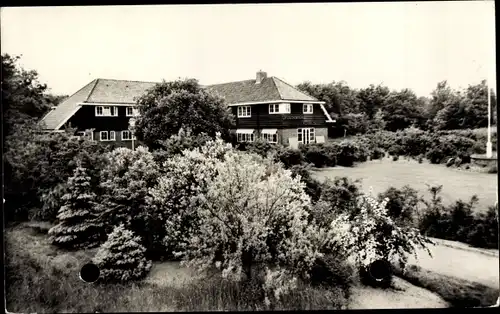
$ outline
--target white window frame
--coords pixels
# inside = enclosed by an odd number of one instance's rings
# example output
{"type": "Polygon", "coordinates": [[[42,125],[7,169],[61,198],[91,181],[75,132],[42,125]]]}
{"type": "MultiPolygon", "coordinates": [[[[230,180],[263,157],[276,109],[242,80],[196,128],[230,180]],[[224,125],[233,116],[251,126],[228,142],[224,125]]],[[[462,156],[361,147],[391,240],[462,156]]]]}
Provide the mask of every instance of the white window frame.
{"type": "Polygon", "coordinates": [[[291,111],[291,104],[289,103],[277,103],[275,104],[269,104],[269,114],[289,114],[291,111]]]}
{"type": "Polygon", "coordinates": [[[124,141],[128,141],[133,139],[132,134],[133,133],[129,130],[124,130],[122,131],[121,132],[121,140],[124,141]],[[126,140],[124,137],[124,134],[127,134],[128,132],[129,136],[126,140]]]}
{"type": "Polygon", "coordinates": [[[278,135],[277,133],[271,134],[267,133],[263,133],[262,136],[263,139],[270,143],[276,144],[278,141],[278,135]]]}
{"type": "Polygon", "coordinates": [[[116,140],[116,136],[115,131],[109,131],[109,136],[108,134],[109,138],[109,141],[114,141],[116,140]]]}
{"type": "Polygon", "coordinates": [[[112,117],[110,116],[117,117],[118,115],[118,107],[116,106],[96,106],[95,109],[95,115],[97,116],[101,116],[112,117]],[[113,114],[112,115],[111,110],[113,110],[113,114]],[[101,112],[100,114],[99,112],[99,108],[101,112]]]}
{"type": "Polygon", "coordinates": [[[269,114],[277,114],[281,113],[279,111],[279,104],[269,104],[269,114]]]}
{"type": "Polygon", "coordinates": [[[237,136],[237,141],[240,142],[254,142],[255,137],[254,134],[254,133],[249,134],[247,133],[238,133],[237,136]]]}
{"type": "Polygon", "coordinates": [[[315,143],[315,128],[298,128],[297,131],[297,136],[298,142],[304,144],[304,130],[309,130],[309,139],[308,144],[313,143],[315,143]],[[299,134],[301,138],[299,141],[299,136],[299,134]]]}
{"type": "Polygon", "coordinates": [[[131,117],[134,116],[134,108],[132,107],[126,107],[126,115],[127,117],[131,117]],[[129,112],[130,109],[130,114],[129,112]]]}
{"type": "Polygon", "coordinates": [[[306,114],[313,114],[313,104],[303,104],[303,113],[306,114]]]}
{"type": "Polygon", "coordinates": [[[100,131],[99,136],[99,140],[102,141],[109,141],[109,136],[108,131],[100,131]],[[106,134],[106,139],[103,139],[103,134],[106,134]]]}
{"type": "Polygon", "coordinates": [[[246,118],[251,117],[251,106],[238,106],[237,109],[237,117],[240,118],[246,118]]]}

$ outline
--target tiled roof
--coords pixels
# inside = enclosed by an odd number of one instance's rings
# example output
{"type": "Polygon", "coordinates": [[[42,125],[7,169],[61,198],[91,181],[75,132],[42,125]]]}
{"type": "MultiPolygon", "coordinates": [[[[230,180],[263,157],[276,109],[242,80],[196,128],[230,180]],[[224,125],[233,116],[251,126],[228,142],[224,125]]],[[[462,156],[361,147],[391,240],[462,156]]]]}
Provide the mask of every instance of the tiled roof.
{"type": "MultiPolygon", "coordinates": [[[[42,119],[45,129],[55,130],[59,128],[72,116],[77,112],[80,107],[78,104],[83,102],[92,103],[135,104],[137,98],[158,83],[150,82],[104,79],[95,79],[71,96],[58,105],[42,119]]],[[[208,90],[216,93],[224,98],[228,104],[273,101],[285,100],[308,101],[316,101],[318,100],[299,91],[294,87],[275,77],[268,77],[263,79],[261,83],[256,85],[256,79],[228,83],[203,86],[208,90]]]]}
{"type": "Polygon", "coordinates": [[[256,84],[256,79],[235,82],[212,85],[205,86],[206,89],[216,93],[223,97],[228,104],[271,101],[288,100],[293,100],[300,101],[304,100],[309,101],[316,101],[318,100],[298,90],[294,87],[275,77],[266,77],[260,84],[256,84]]]}
{"type": "Polygon", "coordinates": [[[134,81],[103,79],[96,79],[91,82],[59,104],[55,108],[42,118],[42,123],[45,129],[55,130],[67,121],[70,117],[76,113],[80,106],[78,104],[83,102],[94,103],[135,104],[135,99],[145,93],[147,89],[152,87],[157,83],[149,82],[134,81]]]}

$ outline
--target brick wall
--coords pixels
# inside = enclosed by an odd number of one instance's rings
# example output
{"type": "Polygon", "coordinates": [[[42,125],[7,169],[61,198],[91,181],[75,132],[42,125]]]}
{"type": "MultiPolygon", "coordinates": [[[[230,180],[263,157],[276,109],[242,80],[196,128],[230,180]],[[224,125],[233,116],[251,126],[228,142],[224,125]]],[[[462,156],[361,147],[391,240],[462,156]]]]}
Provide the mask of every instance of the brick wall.
{"type": "MultiPolygon", "coordinates": [[[[294,129],[286,129],[278,130],[279,137],[281,140],[281,144],[285,145],[285,146],[289,145],[289,143],[288,139],[292,137],[297,137],[297,128],[292,128],[294,129]]],[[[328,129],[326,128],[314,128],[315,130],[315,136],[324,136],[325,140],[326,141],[328,137],[328,129]]]]}

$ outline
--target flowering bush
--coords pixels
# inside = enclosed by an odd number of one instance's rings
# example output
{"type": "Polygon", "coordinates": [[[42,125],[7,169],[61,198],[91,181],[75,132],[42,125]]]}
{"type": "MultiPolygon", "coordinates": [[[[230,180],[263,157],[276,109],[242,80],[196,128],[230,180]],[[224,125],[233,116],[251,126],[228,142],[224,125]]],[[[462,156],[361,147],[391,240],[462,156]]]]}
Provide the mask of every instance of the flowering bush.
{"type": "Polygon", "coordinates": [[[106,242],[100,247],[93,260],[100,270],[100,279],[109,282],[124,282],[143,278],[149,271],[151,267],[151,262],[145,259],[145,253],[146,249],[140,244],[141,240],[140,236],[134,236],[133,232],[126,229],[123,224],[115,227],[113,231],[109,236],[106,242]]]}
{"type": "Polygon", "coordinates": [[[365,269],[372,263],[377,260],[382,260],[398,262],[403,269],[408,259],[408,254],[415,254],[418,247],[426,248],[426,244],[430,244],[433,242],[421,235],[417,229],[406,227],[400,227],[388,215],[386,207],[388,199],[384,199],[381,203],[371,196],[367,195],[362,195],[358,203],[359,211],[356,215],[352,215],[345,213],[339,215],[333,219],[331,226],[335,233],[334,241],[337,248],[345,252],[347,256],[353,256],[355,262],[361,269],[365,269]]]}
{"type": "Polygon", "coordinates": [[[151,211],[157,213],[156,220],[162,225],[162,229],[157,236],[161,241],[164,248],[169,256],[175,255],[175,252],[183,250],[186,242],[197,227],[199,222],[197,213],[198,203],[196,196],[206,192],[206,180],[215,174],[214,163],[232,148],[218,136],[215,140],[207,141],[202,147],[183,151],[181,155],[174,156],[166,160],[161,167],[162,174],[158,180],[158,184],[150,189],[147,201],[151,211]]]}
{"type": "Polygon", "coordinates": [[[185,264],[203,270],[214,266],[222,271],[222,276],[233,280],[252,279],[252,265],[264,264],[267,269],[263,287],[266,292],[267,300],[271,302],[294,287],[297,279],[302,276],[306,276],[316,258],[320,256],[316,227],[308,224],[307,218],[310,199],[304,191],[304,186],[299,177],[293,178],[290,171],[285,170],[268,158],[264,159],[260,156],[230,151],[225,155],[223,159],[215,164],[215,176],[206,178],[207,193],[198,195],[199,206],[197,214],[199,218],[198,226],[187,240],[186,249],[182,254],[185,264]]]}

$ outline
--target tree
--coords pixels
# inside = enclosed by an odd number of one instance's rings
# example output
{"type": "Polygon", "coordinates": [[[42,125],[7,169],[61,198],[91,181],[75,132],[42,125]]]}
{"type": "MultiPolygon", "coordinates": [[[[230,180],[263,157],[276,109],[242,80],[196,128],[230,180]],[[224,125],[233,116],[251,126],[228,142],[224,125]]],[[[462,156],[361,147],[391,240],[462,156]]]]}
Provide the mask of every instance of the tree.
{"type": "Polygon", "coordinates": [[[38,73],[34,70],[28,71],[19,66],[18,62],[21,56],[10,56],[8,53],[1,56],[2,65],[1,74],[2,102],[2,110],[3,116],[2,120],[3,130],[3,141],[5,142],[6,137],[12,133],[14,126],[35,120],[36,121],[48,111],[51,105],[50,100],[45,94],[47,87],[45,84],[41,84],[38,80],[38,73]]]}
{"type": "Polygon", "coordinates": [[[466,107],[465,100],[461,97],[451,97],[447,102],[444,108],[438,111],[433,120],[433,124],[435,129],[439,130],[452,129],[460,129],[466,127],[466,122],[465,118],[466,114],[466,107]]]}
{"type": "Polygon", "coordinates": [[[486,80],[482,80],[480,84],[473,85],[469,85],[465,92],[465,109],[464,124],[463,122],[465,128],[477,128],[486,127],[488,124],[488,88],[486,84],[486,80]]]}
{"type": "Polygon", "coordinates": [[[134,151],[127,148],[118,148],[105,155],[106,163],[101,172],[101,181],[100,185],[102,194],[101,199],[100,206],[102,214],[101,218],[107,225],[106,232],[109,233],[117,225],[124,224],[125,228],[129,229],[140,236],[148,248],[154,243],[153,237],[154,233],[152,229],[157,225],[155,222],[156,217],[150,212],[146,199],[148,195],[148,190],[156,185],[159,174],[158,167],[151,152],[145,147],[141,146],[134,151]]]}
{"type": "Polygon", "coordinates": [[[295,280],[309,270],[317,257],[321,256],[313,233],[314,225],[309,225],[307,218],[310,199],[304,192],[304,186],[299,177],[292,178],[291,172],[274,163],[270,158],[264,159],[257,155],[232,151],[227,153],[224,159],[216,164],[216,175],[207,180],[207,192],[198,196],[202,204],[198,207],[199,226],[189,238],[183,255],[185,263],[203,270],[213,266],[222,271],[222,276],[234,280],[251,279],[255,274],[252,270],[252,266],[263,265],[269,267],[264,284],[265,291],[283,292],[294,287],[295,280]]]}
{"type": "Polygon", "coordinates": [[[456,91],[452,90],[447,83],[447,80],[438,83],[436,89],[432,91],[431,95],[432,97],[429,104],[428,112],[428,116],[430,119],[434,119],[438,112],[447,106],[455,101],[457,97],[460,97],[460,94],[456,91]]]}
{"type": "Polygon", "coordinates": [[[345,113],[359,113],[359,101],[354,90],[350,88],[344,81],[337,82],[333,81],[332,83],[326,84],[313,84],[310,82],[306,82],[296,85],[298,89],[321,101],[325,101],[325,106],[328,112],[333,116],[341,115],[345,113]]]}
{"type": "Polygon", "coordinates": [[[382,85],[376,86],[372,84],[368,88],[360,89],[357,95],[360,101],[360,110],[365,113],[369,119],[373,119],[373,118],[377,111],[383,106],[385,98],[389,95],[390,91],[389,88],[382,85]]]}
{"type": "Polygon", "coordinates": [[[234,117],[222,98],[207,91],[199,86],[198,81],[191,79],[158,83],[137,101],[142,114],[137,118],[135,134],[139,140],[144,142],[149,148],[159,148],[159,141],[165,140],[178,133],[181,128],[192,130],[193,134],[205,133],[212,137],[219,131],[225,138],[229,138],[229,129],[234,125],[234,117]]]}
{"type": "Polygon", "coordinates": [[[419,125],[424,117],[423,109],[418,106],[417,98],[413,91],[406,89],[399,91],[394,91],[389,94],[385,100],[382,108],[386,124],[386,129],[390,131],[395,131],[404,129],[412,125],[419,125]]]}
{"type": "Polygon", "coordinates": [[[369,127],[369,124],[368,119],[366,114],[362,113],[357,114],[351,113],[345,115],[341,118],[345,119],[345,129],[347,134],[352,135],[362,134],[366,133],[369,127]]]}
{"type": "Polygon", "coordinates": [[[106,282],[125,282],[140,279],[146,276],[151,268],[151,262],[145,258],[145,253],[146,249],[141,245],[141,237],[135,236],[133,232],[125,228],[124,225],[119,225],[114,228],[112,233],[108,237],[107,241],[101,246],[93,259],[93,261],[99,268],[101,274],[100,279],[106,282]]]}
{"type": "Polygon", "coordinates": [[[64,204],[60,209],[57,216],[60,223],[50,229],[49,233],[52,243],[61,247],[74,249],[79,248],[92,247],[97,245],[103,240],[103,225],[99,218],[99,214],[97,210],[96,195],[91,189],[90,179],[85,168],[78,166],[75,170],[73,176],[68,179],[67,193],[62,197],[64,204]]]}

